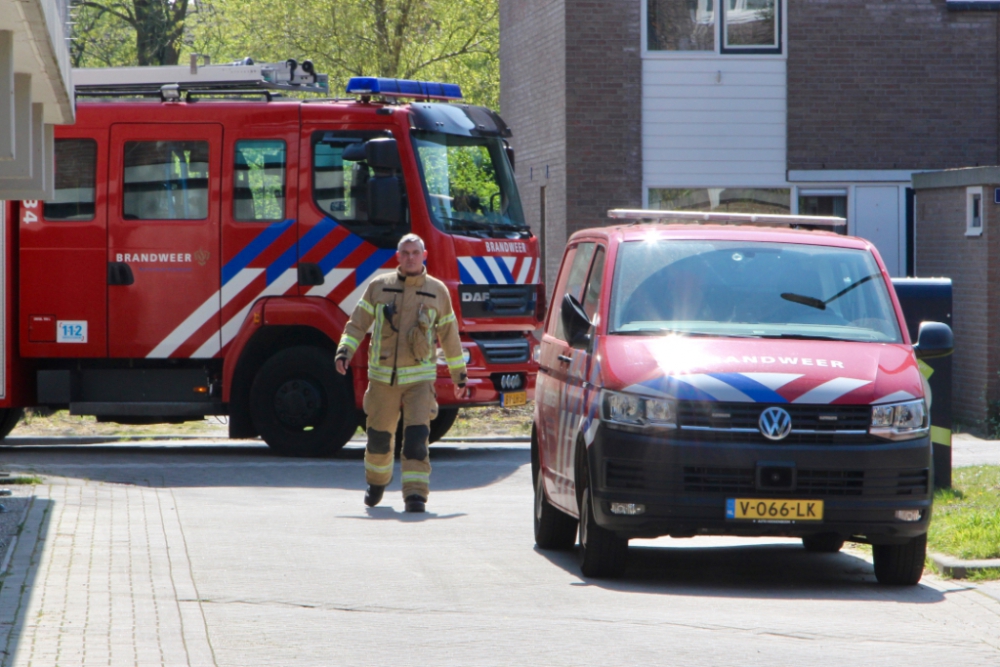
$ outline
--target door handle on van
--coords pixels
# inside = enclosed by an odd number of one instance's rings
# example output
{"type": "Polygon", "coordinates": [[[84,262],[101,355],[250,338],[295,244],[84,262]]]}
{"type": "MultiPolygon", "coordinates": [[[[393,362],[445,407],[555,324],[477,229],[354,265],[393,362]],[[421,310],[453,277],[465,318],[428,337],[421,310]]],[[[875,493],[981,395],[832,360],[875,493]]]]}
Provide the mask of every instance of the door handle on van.
{"type": "Polygon", "coordinates": [[[134,282],[134,275],[129,265],[123,262],[108,262],[108,285],[132,285],[134,282]]]}
{"type": "Polygon", "coordinates": [[[568,356],[564,355],[558,355],[557,359],[560,361],[567,363],[571,363],[572,362],[572,358],[568,356]]]}
{"type": "Polygon", "coordinates": [[[323,272],[319,265],[314,263],[298,263],[298,284],[301,286],[308,286],[323,285],[325,281],[323,272]]]}

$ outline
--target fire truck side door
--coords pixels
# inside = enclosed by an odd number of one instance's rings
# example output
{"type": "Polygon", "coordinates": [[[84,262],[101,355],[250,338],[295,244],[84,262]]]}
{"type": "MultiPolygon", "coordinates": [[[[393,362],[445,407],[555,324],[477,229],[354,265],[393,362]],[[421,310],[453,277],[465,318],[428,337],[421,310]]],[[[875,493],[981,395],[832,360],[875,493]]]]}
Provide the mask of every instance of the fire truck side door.
{"type": "Polygon", "coordinates": [[[111,128],[108,224],[108,305],[109,356],[123,358],[212,357],[220,348],[220,203],[222,140],[221,124],[174,124],[168,125],[116,124],[111,128]]]}

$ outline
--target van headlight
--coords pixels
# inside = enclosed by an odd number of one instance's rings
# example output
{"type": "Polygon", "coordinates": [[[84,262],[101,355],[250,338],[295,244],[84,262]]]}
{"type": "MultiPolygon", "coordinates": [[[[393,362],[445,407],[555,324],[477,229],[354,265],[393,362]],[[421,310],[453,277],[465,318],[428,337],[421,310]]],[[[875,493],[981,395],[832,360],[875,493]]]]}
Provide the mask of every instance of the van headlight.
{"type": "Polygon", "coordinates": [[[647,426],[672,428],[676,428],[676,401],[672,399],[656,398],[649,398],[631,394],[604,390],[601,397],[602,405],[602,416],[604,421],[610,424],[643,428],[647,426]]]}
{"type": "Polygon", "coordinates": [[[929,431],[928,419],[925,400],[921,399],[902,403],[872,406],[870,434],[892,440],[905,440],[925,436],[929,431]]]}

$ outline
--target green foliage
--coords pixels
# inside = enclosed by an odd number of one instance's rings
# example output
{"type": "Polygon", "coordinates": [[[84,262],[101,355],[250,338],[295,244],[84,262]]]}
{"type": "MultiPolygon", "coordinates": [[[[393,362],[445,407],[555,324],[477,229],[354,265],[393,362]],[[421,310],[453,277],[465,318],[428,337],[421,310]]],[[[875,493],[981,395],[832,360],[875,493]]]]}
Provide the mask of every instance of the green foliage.
{"type": "Polygon", "coordinates": [[[70,0],[75,24],[71,52],[74,66],[112,66],[133,65],[148,66],[177,64],[189,8],[198,6],[197,1],[179,0],[70,0]]]}
{"type": "Polygon", "coordinates": [[[191,50],[210,55],[214,62],[234,61],[249,56],[258,61],[279,61],[291,58],[312,60],[319,71],[330,75],[331,92],[342,93],[350,76],[377,76],[439,80],[462,84],[467,101],[497,108],[499,101],[499,25],[497,0],[304,0],[295,4],[272,0],[213,0],[211,4],[203,3],[188,25],[191,50]]]}
{"type": "Polygon", "coordinates": [[[958,468],[953,471],[953,488],[936,491],[934,513],[929,534],[929,546],[931,550],[965,559],[1000,558],[1000,466],[980,466],[965,468],[958,468]]]}

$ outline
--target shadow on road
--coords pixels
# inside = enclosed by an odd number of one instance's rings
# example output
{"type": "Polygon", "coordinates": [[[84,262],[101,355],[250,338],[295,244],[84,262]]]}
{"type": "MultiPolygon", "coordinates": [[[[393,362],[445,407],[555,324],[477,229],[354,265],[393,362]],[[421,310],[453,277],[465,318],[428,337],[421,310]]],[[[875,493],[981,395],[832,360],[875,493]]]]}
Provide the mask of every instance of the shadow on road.
{"type": "Polygon", "coordinates": [[[9,665],[13,663],[19,647],[25,638],[28,607],[38,575],[39,555],[35,546],[45,544],[49,532],[54,501],[35,497],[32,502],[18,533],[16,542],[10,546],[10,553],[4,554],[5,550],[0,548],[0,563],[6,561],[7,569],[0,573],[0,665],[9,665]]]}
{"type": "MultiPolygon", "coordinates": [[[[275,455],[265,446],[148,445],[87,446],[34,446],[0,447],[0,456],[7,468],[50,475],[107,482],[167,487],[233,486],[364,489],[363,448],[350,446],[331,458],[288,458],[275,455]]],[[[432,491],[447,491],[488,486],[504,480],[530,461],[529,449],[519,448],[460,447],[435,445],[430,448],[432,469],[432,491]]],[[[388,492],[398,489],[401,476],[397,459],[394,485],[390,485],[388,492]]]]}
{"type": "Polygon", "coordinates": [[[627,571],[621,579],[588,579],[581,575],[576,551],[556,552],[536,550],[541,556],[580,579],[573,586],[595,586],[612,591],[647,594],[788,599],[828,599],[888,601],[913,604],[944,602],[944,594],[927,586],[901,587],[882,586],[877,583],[870,562],[850,553],[820,554],[807,552],[798,545],[767,544],[761,545],[670,548],[650,547],[630,547],[627,571]]]}

